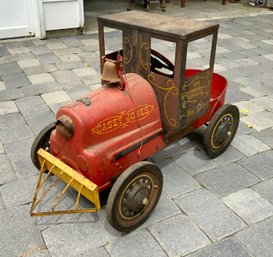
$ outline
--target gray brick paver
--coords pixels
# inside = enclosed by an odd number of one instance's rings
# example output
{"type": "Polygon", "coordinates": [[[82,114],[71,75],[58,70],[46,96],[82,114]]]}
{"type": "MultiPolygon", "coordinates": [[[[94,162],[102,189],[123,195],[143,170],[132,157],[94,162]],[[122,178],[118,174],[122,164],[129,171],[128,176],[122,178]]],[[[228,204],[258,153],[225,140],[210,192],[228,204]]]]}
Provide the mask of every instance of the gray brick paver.
{"type": "Polygon", "coordinates": [[[89,45],[87,46],[83,45],[85,46],[80,46],[80,50],[83,52],[91,52],[98,51],[99,50],[99,46],[97,45],[89,45]]]}
{"type": "Polygon", "coordinates": [[[269,202],[254,191],[250,189],[244,189],[237,192],[231,194],[223,198],[222,199],[225,204],[231,209],[248,224],[252,224],[256,223],[273,215],[273,205],[269,203],[269,202]]]}
{"type": "Polygon", "coordinates": [[[46,93],[42,95],[43,100],[44,100],[47,105],[51,105],[64,102],[70,101],[70,98],[66,92],[62,90],[59,91],[46,93]]]}
{"type": "Polygon", "coordinates": [[[22,88],[18,88],[16,89],[11,89],[1,90],[0,93],[0,101],[3,102],[13,100],[19,99],[25,96],[23,91],[22,88]]]}
{"type": "Polygon", "coordinates": [[[1,57],[4,56],[10,55],[10,53],[7,48],[6,46],[1,46],[0,44],[0,55],[1,57]]]}
{"type": "Polygon", "coordinates": [[[43,64],[53,64],[61,62],[61,61],[55,54],[50,52],[51,53],[48,53],[40,54],[36,56],[40,63],[43,64]]]}
{"type": "Polygon", "coordinates": [[[239,164],[254,174],[258,177],[263,181],[268,179],[273,178],[273,152],[271,151],[268,151],[261,153],[242,160],[237,163],[239,164]]]}
{"type": "Polygon", "coordinates": [[[266,199],[273,204],[273,179],[270,179],[255,185],[250,188],[252,189],[262,196],[262,197],[266,199]]]}
{"type": "Polygon", "coordinates": [[[106,248],[110,255],[114,257],[121,257],[119,256],[128,257],[137,257],[141,256],[146,257],[167,257],[166,253],[164,251],[150,233],[146,230],[138,230],[140,231],[130,233],[128,236],[121,238],[111,242],[110,244],[106,245],[106,248]],[[146,247],[142,247],[140,246],[145,246],[146,247]]]}
{"type": "Polygon", "coordinates": [[[45,45],[36,45],[34,46],[30,46],[29,49],[33,54],[37,55],[50,53],[51,52],[49,48],[45,45]]]}
{"type": "Polygon", "coordinates": [[[9,159],[15,161],[22,159],[29,159],[30,157],[29,155],[32,143],[33,143],[34,139],[33,137],[25,139],[24,139],[12,142],[13,143],[8,143],[4,145],[5,149],[6,152],[9,159]]]}
{"type": "Polygon", "coordinates": [[[16,180],[16,174],[15,174],[13,169],[6,154],[0,154],[0,185],[7,183],[11,181],[16,180]]]}
{"type": "Polygon", "coordinates": [[[5,115],[7,114],[19,112],[19,111],[15,103],[13,102],[15,101],[6,101],[4,102],[0,102],[0,117],[1,115],[5,115]]]}
{"type": "Polygon", "coordinates": [[[80,42],[80,41],[73,37],[63,37],[65,38],[61,38],[61,41],[68,47],[76,47],[84,45],[80,42]]]}
{"type": "Polygon", "coordinates": [[[11,74],[18,72],[22,71],[21,70],[19,66],[16,62],[12,62],[10,63],[6,63],[0,64],[0,76],[11,74]]]}
{"type": "MultiPolygon", "coordinates": [[[[269,146],[268,146],[257,139],[250,135],[240,135],[236,136],[231,144],[234,147],[240,151],[248,157],[249,157],[258,153],[259,153],[270,150],[269,146]]],[[[244,118],[243,116],[242,120],[244,118]]]]}
{"type": "Polygon", "coordinates": [[[253,96],[239,89],[238,91],[238,88],[234,89],[231,88],[227,90],[226,97],[226,101],[230,103],[234,103],[239,101],[242,100],[246,101],[252,99],[253,97],[253,96]]]}
{"type": "Polygon", "coordinates": [[[67,48],[67,46],[64,46],[66,45],[60,42],[51,42],[53,43],[49,43],[48,42],[47,47],[52,50],[59,49],[67,48]]]}
{"type": "Polygon", "coordinates": [[[191,175],[195,175],[204,171],[215,168],[219,165],[214,161],[207,156],[206,156],[204,152],[196,151],[190,151],[175,160],[179,165],[191,175]]]}
{"type": "Polygon", "coordinates": [[[7,89],[24,88],[22,87],[27,86],[31,84],[31,83],[24,73],[21,71],[19,71],[19,72],[7,74],[6,75],[2,75],[2,78],[4,82],[7,89]]]}
{"type": "Polygon", "coordinates": [[[0,195],[0,211],[4,210],[5,208],[2,198],[1,193],[0,195]]]}
{"type": "Polygon", "coordinates": [[[24,73],[28,76],[35,75],[35,74],[48,73],[52,72],[57,71],[57,69],[55,65],[53,64],[44,64],[40,65],[28,67],[23,68],[24,73]]]}
{"type": "Polygon", "coordinates": [[[0,91],[5,91],[7,89],[3,81],[0,81],[0,91]]]}
{"type": "Polygon", "coordinates": [[[260,182],[259,178],[241,166],[235,163],[230,163],[215,169],[209,170],[205,172],[199,174],[195,177],[199,182],[201,184],[206,188],[217,195],[221,197],[237,191],[248,187],[260,182]]]}
{"type": "MultiPolygon", "coordinates": [[[[51,111],[55,114],[56,114],[59,109],[67,104],[70,100],[69,101],[65,100],[67,101],[56,103],[50,104],[49,106],[51,111]]],[[[67,95],[69,98],[70,99],[69,95],[67,93],[67,95]]]]}
{"type": "Polygon", "coordinates": [[[243,114],[244,114],[243,110],[247,110],[247,114],[249,115],[260,112],[265,111],[265,109],[251,102],[247,101],[244,101],[240,102],[234,103],[239,109],[243,114]]]}
{"type": "Polygon", "coordinates": [[[71,47],[73,48],[69,48],[59,49],[53,50],[53,53],[58,56],[68,55],[73,54],[77,54],[81,52],[81,50],[77,47],[71,47]]]}
{"type": "Polygon", "coordinates": [[[76,222],[56,225],[48,228],[41,232],[44,239],[48,249],[52,257],[66,257],[70,255],[79,255],[105,245],[111,241],[120,237],[120,233],[116,232],[108,223],[105,223],[105,216],[103,211],[98,213],[99,216],[95,215],[92,219],[96,219],[92,222],[76,222]]]}
{"type": "Polygon", "coordinates": [[[228,208],[217,198],[211,193],[205,189],[201,189],[193,192],[187,195],[179,197],[175,200],[176,204],[195,222],[198,224],[204,233],[214,242],[229,236],[246,227],[245,223],[228,208]]]}
{"type": "Polygon", "coordinates": [[[51,257],[51,256],[48,250],[46,249],[40,249],[38,246],[37,248],[33,248],[29,249],[29,251],[25,253],[27,254],[31,257],[51,257]]]}
{"type": "Polygon", "coordinates": [[[28,60],[18,61],[19,66],[22,68],[30,67],[35,66],[41,65],[40,64],[40,62],[36,59],[32,59],[28,60]]]}
{"type": "Polygon", "coordinates": [[[90,92],[90,88],[88,86],[84,85],[81,85],[83,86],[73,88],[65,89],[65,90],[71,98],[75,100],[79,98],[84,95],[85,95],[90,92]]]}
{"type": "Polygon", "coordinates": [[[259,140],[266,144],[272,149],[273,149],[273,128],[271,129],[266,129],[259,132],[253,132],[252,136],[253,136],[259,140]]]}
{"type": "Polygon", "coordinates": [[[0,154],[6,153],[5,152],[4,147],[0,139],[0,154]]]}
{"type": "Polygon", "coordinates": [[[95,70],[89,67],[85,67],[83,68],[79,68],[71,70],[79,77],[83,77],[92,75],[96,75],[97,74],[95,70]]]}
{"type": "Polygon", "coordinates": [[[249,252],[254,254],[255,257],[270,257],[272,256],[273,248],[273,243],[271,235],[273,234],[273,218],[269,218],[262,221],[241,231],[235,235],[236,238],[244,244],[246,248],[249,252]]]}
{"type": "Polygon", "coordinates": [[[261,83],[258,83],[254,81],[252,81],[252,83],[246,87],[241,89],[243,91],[249,94],[254,96],[255,97],[265,96],[272,93],[272,90],[270,86],[267,86],[261,83]]]}
{"type": "Polygon", "coordinates": [[[262,107],[263,108],[268,111],[273,112],[273,94],[270,95],[265,97],[263,97],[257,98],[252,101],[253,102],[257,105],[262,107]]]}
{"type": "Polygon", "coordinates": [[[65,70],[61,71],[56,71],[52,73],[51,73],[53,77],[54,77],[57,82],[62,83],[67,83],[76,82],[80,81],[79,77],[77,77],[77,75],[71,71],[69,70],[65,70]]]}
{"type": "Polygon", "coordinates": [[[212,245],[206,247],[200,250],[195,253],[189,255],[186,257],[238,257],[253,257],[253,255],[247,251],[244,245],[238,240],[231,237],[220,241],[212,245]]]}
{"type": "Polygon", "coordinates": [[[28,177],[30,177],[38,174],[38,170],[35,168],[33,164],[29,158],[20,158],[22,159],[13,160],[12,159],[11,164],[18,179],[28,177]]]}
{"type": "MultiPolygon", "coordinates": [[[[248,126],[252,127],[258,131],[261,131],[269,128],[273,128],[273,114],[272,112],[265,111],[251,115],[243,117],[242,117],[241,121],[248,125],[248,126]]],[[[255,143],[254,144],[255,146],[255,143]]]]}
{"type": "Polygon", "coordinates": [[[149,218],[139,229],[146,228],[156,223],[171,217],[181,214],[182,212],[174,202],[163,192],[161,195],[160,199],[156,207],[149,218]]]}
{"type": "Polygon", "coordinates": [[[66,55],[59,55],[60,60],[64,63],[68,63],[72,62],[81,61],[81,58],[79,57],[75,54],[70,54],[66,55]]]}
{"type": "Polygon", "coordinates": [[[17,126],[12,128],[8,128],[0,131],[0,137],[3,143],[5,144],[14,142],[20,140],[28,138],[33,136],[33,134],[30,128],[26,125],[20,125],[22,126],[17,126]]]}
{"type": "Polygon", "coordinates": [[[8,63],[9,62],[14,62],[22,60],[34,59],[35,57],[32,53],[28,52],[30,53],[20,53],[12,55],[4,56],[3,58],[4,62],[8,63]]]}
{"type": "Polygon", "coordinates": [[[71,70],[79,68],[81,68],[85,67],[84,61],[83,63],[80,58],[80,61],[72,61],[64,62],[56,63],[56,67],[61,71],[62,70],[71,70]]]}
{"type": "Polygon", "coordinates": [[[22,115],[18,112],[14,113],[13,113],[0,116],[0,130],[8,128],[17,127],[15,126],[26,124],[26,123],[22,115]]]}
{"type": "Polygon", "coordinates": [[[83,77],[81,77],[81,80],[88,86],[96,85],[97,84],[101,84],[101,79],[100,75],[96,74],[97,75],[91,75],[83,77]]]}
{"type": "Polygon", "coordinates": [[[214,161],[218,163],[218,164],[222,166],[227,164],[230,163],[235,162],[245,157],[244,156],[242,153],[231,146],[229,146],[225,153],[214,159],[214,161]]]}
{"type": "Polygon", "coordinates": [[[0,212],[1,239],[0,256],[23,256],[30,252],[35,251],[39,249],[45,249],[46,247],[42,238],[39,228],[35,224],[35,220],[29,214],[29,206],[22,206],[14,208],[8,210],[4,210],[0,212]]]}
{"type": "Polygon", "coordinates": [[[155,224],[149,228],[149,230],[160,244],[163,248],[168,254],[170,256],[184,256],[212,243],[210,241],[207,237],[190,219],[183,215],[177,215],[177,216],[167,219],[161,222],[155,224]]]}
{"type": "Polygon", "coordinates": [[[104,247],[99,247],[99,248],[89,251],[86,252],[82,254],[75,256],[76,257],[95,257],[93,256],[98,257],[110,257],[110,256],[104,247]]]}
{"type": "Polygon", "coordinates": [[[29,40],[21,40],[23,41],[19,40],[21,41],[8,42],[10,43],[6,44],[9,49],[13,48],[24,47],[32,46],[33,44],[33,42],[29,40]]]}
{"type": "Polygon", "coordinates": [[[40,84],[44,83],[53,82],[55,81],[53,77],[49,74],[48,73],[45,73],[41,74],[37,74],[29,76],[28,77],[28,78],[31,82],[33,84],[40,84]]]}
{"type": "Polygon", "coordinates": [[[25,97],[20,99],[15,102],[20,111],[24,116],[31,115],[31,114],[45,112],[43,111],[49,110],[48,107],[40,96],[28,96],[30,97],[25,97]]]}
{"type": "Polygon", "coordinates": [[[20,47],[18,48],[14,48],[8,49],[9,51],[12,55],[20,53],[27,53],[31,51],[26,47],[20,47]]]}
{"type": "Polygon", "coordinates": [[[197,181],[192,178],[189,174],[185,172],[185,170],[177,164],[175,162],[171,162],[171,163],[167,165],[163,168],[162,169],[164,181],[164,191],[172,198],[174,198],[184,194],[188,193],[197,189],[201,188],[201,187],[197,181]]]}
{"type": "Polygon", "coordinates": [[[56,119],[55,116],[52,111],[48,110],[44,110],[46,111],[41,112],[26,116],[25,118],[28,124],[36,136],[40,132],[44,127],[53,122],[55,122],[56,119]]]}
{"type": "Polygon", "coordinates": [[[12,209],[12,208],[17,206],[26,204],[31,202],[33,197],[37,182],[37,176],[33,176],[25,178],[24,178],[10,182],[5,184],[0,187],[0,191],[2,196],[3,201],[5,205],[8,209],[12,209]]]}
{"type": "Polygon", "coordinates": [[[45,93],[53,92],[61,90],[59,83],[55,82],[49,82],[45,83],[34,85],[27,86],[23,88],[23,92],[24,92],[26,96],[39,96],[45,93]]]}

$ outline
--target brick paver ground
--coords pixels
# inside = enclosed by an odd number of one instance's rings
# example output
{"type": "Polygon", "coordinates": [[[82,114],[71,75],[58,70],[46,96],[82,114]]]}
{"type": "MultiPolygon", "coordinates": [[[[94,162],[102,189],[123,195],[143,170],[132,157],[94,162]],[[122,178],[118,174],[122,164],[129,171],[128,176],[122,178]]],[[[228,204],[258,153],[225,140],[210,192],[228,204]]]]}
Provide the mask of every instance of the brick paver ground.
{"type": "MultiPolygon", "coordinates": [[[[54,120],[54,114],[59,107],[71,99],[76,99],[85,93],[100,87],[98,41],[96,33],[69,37],[62,37],[45,40],[33,39],[0,41],[0,247],[0,256],[6,257],[19,256],[45,257],[76,256],[108,257],[133,256],[181,256],[200,257],[204,256],[229,257],[271,257],[273,249],[273,85],[273,13],[217,20],[220,26],[215,70],[227,78],[229,85],[225,101],[237,104],[241,112],[241,123],[233,143],[223,155],[213,160],[209,159],[202,150],[202,142],[200,134],[193,134],[153,156],[153,160],[162,168],[165,183],[159,204],[147,222],[134,232],[123,235],[113,229],[107,222],[104,209],[96,214],[88,214],[35,218],[28,215],[37,177],[37,171],[33,166],[30,159],[30,149],[35,136],[45,126],[54,120]]],[[[192,45],[193,50],[189,56],[188,64],[197,68],[205,67],[207,59],[206,54],[208,43],[206,38],[192,45]]],[[[113,31],[106,34],[109,42],[109,50],[118,46],[119,32],[113,31]]],[[[162,53],[169,54],[167,45],[154,43],[162,53]]],[[[63,207],[71,205],[74,197],[68,195],[64,200],[63,207]]]]}

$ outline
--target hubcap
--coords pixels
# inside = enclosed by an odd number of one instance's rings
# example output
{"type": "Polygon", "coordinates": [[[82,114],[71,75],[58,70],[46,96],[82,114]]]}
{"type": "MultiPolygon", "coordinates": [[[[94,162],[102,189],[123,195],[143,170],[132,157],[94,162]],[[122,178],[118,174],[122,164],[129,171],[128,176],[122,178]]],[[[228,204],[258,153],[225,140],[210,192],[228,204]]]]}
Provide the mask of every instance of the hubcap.
{"type": "Polygon", "coordinates": [[[121,214],[124,218],[129,219],[134,218],[142,212],[149,204],[150,199],[153,192],[154,185],[152,179],[148,176],[145,175],[138,177],[129,184],[126,188],[122,196],[120,204],[120,208],[121,214]]]}
{"type": "Polygon", "coordinates": [[[218,121],[214,129],[212,137],[212,146],[215,148],[219,148],[223,146],[229,139],[232,134],[233,120],[233,118],[231,114],[226,114],[218,121]]]}

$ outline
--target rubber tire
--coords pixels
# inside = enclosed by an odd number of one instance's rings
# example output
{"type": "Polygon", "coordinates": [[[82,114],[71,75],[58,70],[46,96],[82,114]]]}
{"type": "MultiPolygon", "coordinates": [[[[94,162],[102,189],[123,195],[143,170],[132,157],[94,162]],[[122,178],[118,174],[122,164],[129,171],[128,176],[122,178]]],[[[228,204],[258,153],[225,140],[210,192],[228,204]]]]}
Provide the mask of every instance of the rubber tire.
{"type": "Polygon", "coordinates": [[[238,107],[234,105],[229,104],[225,104],[216,111],[212,117],[205,131],[203,138],[203,146],[204,150],[210,157],[215,158],[221,155],[225,151],[232,141],[236,133],[239,123],[240,115],[238,107]],[[231,130],[231,134],[228,139],[221,147],[217,148],[214,147],[212,143],[213,134],[218,123],[221,118],[228,114],[232,115],[233,121],[233,122],[231,130]]]}
{"type": "MultiPolygon", "coordinates": [[[[129,232],[134,230],[143,224],[147,220],[159,201],[163,186],[163,178],[161,170],[154,164],[146,161],[142,161],[132,165],[121,174],[116,181],[113,186],[110,192],[107,203],[106,208],[106,213],[108,222],[117,230],[121,232],[129,232]],[[129,220],[122,217],[119,210],[119,203],[123,195],[124,191],[130,183],[132,181],[138,176],[142,174],[148,173],[156,178],[158,187],[155,190],[150,199],[151,199],[149,203],[141,214],[129,220]]],[[[155,183],[155,180],[152,181],[155,183]]]]}
{"type": "Polygon", "coordinates": [[[51,123],[42,129],[36,137],[32,145],[31,150],[31,156],[32,162],[37,169],[40,170],[40,164],[38,158],[37,151],[41,148],[46,149],[48,143],[49,143],[51,132],[56,128],[56,124],[55,123],[51,123]]]}

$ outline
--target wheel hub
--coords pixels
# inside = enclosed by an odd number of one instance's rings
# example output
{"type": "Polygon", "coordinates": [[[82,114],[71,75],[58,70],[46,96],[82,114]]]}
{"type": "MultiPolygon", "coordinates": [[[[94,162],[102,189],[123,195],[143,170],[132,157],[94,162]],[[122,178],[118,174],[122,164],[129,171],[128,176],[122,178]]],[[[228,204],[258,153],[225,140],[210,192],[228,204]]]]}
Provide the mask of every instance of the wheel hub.
{"type": "Polygon", "coordinates": [[[220,146],[224,144],[228,139],[231,135],[232,123],[232,116],[224,116],[220,121],[217,127],[213,137],[213,141],[215,146],[220,146]]]}
{"type": "Polygon", "coordinates": [[[123,197],[122,202],[122,212],[125,217],[130,218],[136,215],[146,208],[145,207],[149,204],[149,201],[152,190],[152,187],[151,182],[148,178],[142,178],[142,177],[132,183],[127,189],[123,197]]]}
{"type": "Polygon", "coordinates": [[[219,142],[222,143],[226,140],[227,136],[231,135],[230,134],[230,125],[228,124],[221,124],[218,128],[216,132],[216,136],[219,142]]]}

